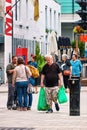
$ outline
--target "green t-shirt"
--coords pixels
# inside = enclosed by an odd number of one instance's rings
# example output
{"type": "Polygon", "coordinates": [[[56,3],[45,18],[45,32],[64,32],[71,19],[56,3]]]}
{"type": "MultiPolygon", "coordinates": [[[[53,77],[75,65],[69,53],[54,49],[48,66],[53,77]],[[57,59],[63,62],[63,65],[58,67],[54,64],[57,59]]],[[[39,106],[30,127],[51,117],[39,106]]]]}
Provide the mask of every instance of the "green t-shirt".
{"type": "Polygon", "coordinates": [[[13,63],[11,63],[7,65],[6,70],[8,81],[8,83],[12,83],[12,79],[13,73],[10,74],[9,71],[10,70],[14,69],[15,67],[13,63]]]}

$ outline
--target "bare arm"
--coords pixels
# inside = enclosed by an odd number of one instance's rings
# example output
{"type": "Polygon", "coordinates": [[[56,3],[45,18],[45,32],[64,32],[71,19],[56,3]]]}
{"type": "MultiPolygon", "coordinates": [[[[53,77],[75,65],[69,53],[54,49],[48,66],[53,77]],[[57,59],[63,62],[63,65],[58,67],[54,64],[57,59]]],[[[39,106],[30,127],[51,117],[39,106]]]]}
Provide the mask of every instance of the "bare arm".
{"type": "Polygon", "coordinates": [[[40,85],[42,87],[44,87],[44,82],[43,84],[45,76],[45,75],[42,74],[41,76],[41,80],[40,85]]]}
{"type": "Polygon", "coordinates": [[[63,84],[63,78],[62,73],[60,73],[58,74],[59,80],[59,86],[62,86],[63,84]]]}
{"type": "Polygon", "coordinates": [[[10,70],[8,70],[8,73],[11,74],[14,72],[14,69],[10,70]]]}
{"type": "Polygon", "coordinates": [[[11,74],[15,71],[14,70],[11,64],[9,64],[6,69],[6,73],[11,74]]]}
{"type": "Polygon", "coordinates": [[[28,72],[29,76],[32,76],[32,74],[29,68],[28,67],[28,72]]]}
{"type": "Polygon", "coordinates": [[[28,77],[31,77],[32,75],[31,71],[30,71],[29,67],[26,66],[27,70],[28,77]]]}

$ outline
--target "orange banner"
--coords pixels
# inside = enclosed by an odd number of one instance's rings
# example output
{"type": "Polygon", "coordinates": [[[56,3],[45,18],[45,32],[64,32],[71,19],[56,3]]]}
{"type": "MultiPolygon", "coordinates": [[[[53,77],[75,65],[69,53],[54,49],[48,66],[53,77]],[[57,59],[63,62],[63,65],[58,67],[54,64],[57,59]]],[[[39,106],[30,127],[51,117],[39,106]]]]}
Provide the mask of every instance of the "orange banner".
{"type": "Polygon", "coordinates": [[[80,35],[80,41],[83,42],[87,42],[87,34],[83,35],[80,35]]]}

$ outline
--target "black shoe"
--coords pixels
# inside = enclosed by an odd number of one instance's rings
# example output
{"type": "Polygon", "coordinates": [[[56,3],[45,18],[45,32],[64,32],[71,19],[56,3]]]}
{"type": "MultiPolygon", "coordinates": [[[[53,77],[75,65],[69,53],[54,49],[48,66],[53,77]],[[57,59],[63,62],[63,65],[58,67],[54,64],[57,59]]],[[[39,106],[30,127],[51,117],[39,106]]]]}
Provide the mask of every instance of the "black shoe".
{"type": "Polygon", "coordinates": [[[51,108],[47,110],[46,113],[53,113],[53,110],[51,108]]]}
{"type": "Polygon", "coordinates": [[[10,110],[12,109],[12,106],[8,106],[7,109],[10,110]]]}
{"type": "Polygon", "coordinates": [[[27,110],[31,110],[31,109],[30,105],[28,108],[27,106],[27,110]]]}
{"type": "Polygon", "coordinates": [[[59,107],[58,103],[55,103],[56,112],[57,111],[59,111],[59,107]]]}

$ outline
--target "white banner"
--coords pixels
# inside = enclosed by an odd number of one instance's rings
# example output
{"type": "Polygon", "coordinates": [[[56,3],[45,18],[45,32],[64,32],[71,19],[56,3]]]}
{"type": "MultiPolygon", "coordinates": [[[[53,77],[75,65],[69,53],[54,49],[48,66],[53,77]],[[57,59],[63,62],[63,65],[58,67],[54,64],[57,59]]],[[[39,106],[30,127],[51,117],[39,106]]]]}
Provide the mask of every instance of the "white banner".
{"type": "Polygon", "coordinates": [[[5,37],[4,50],[4,61],[5,59],[4,64],[5,70],[4,68],[5,72],[5,83],[6,81],[6,67],[10,60],[11,59],[9,59],[12,52],[12,9],[11,11],[12,7],[12,0],[5,0],[5,37]]]}

